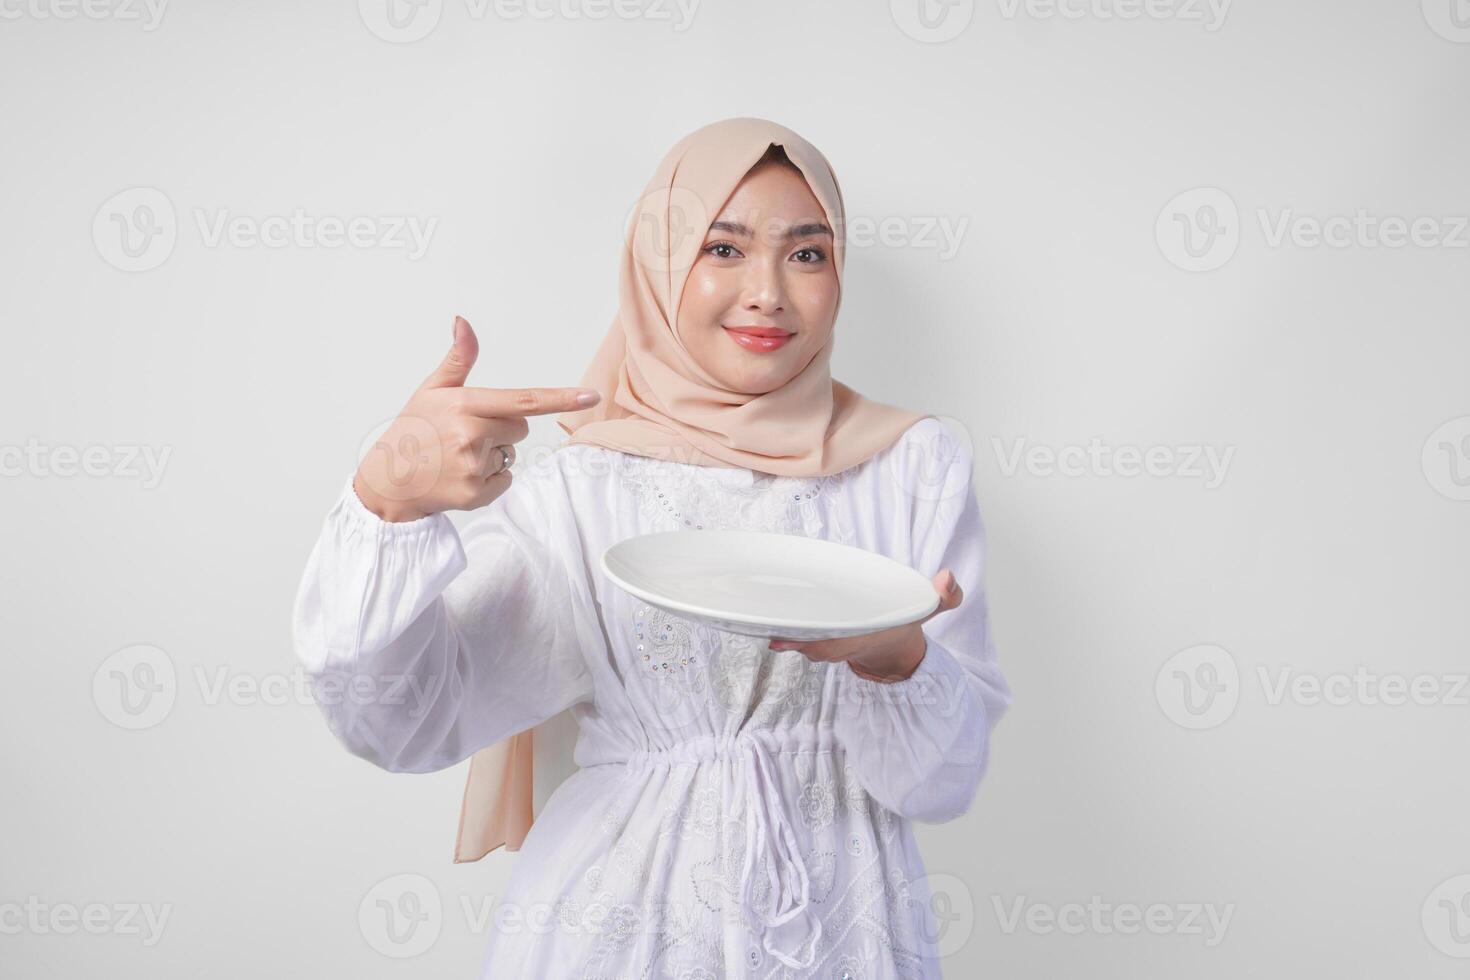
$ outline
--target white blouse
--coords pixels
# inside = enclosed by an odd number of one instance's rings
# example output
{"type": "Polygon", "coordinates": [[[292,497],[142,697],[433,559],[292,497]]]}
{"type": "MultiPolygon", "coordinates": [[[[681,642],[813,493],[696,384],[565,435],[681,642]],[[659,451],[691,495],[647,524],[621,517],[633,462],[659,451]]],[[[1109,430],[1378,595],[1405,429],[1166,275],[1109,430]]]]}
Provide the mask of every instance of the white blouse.
{"type": "Polygon", "coordinates": [[[461,534],[444,513],[392,525],[365,509],[347,481],[310,556],[293,611],[295,650],[317,686],[338,693],[320,700],[329,728],[350,752],[392,772],[435,772],[568,709],[577,722],[576,771],[546,801],[520,851],[503,901],[519,913],[496,918],[482,973],[485,978],[781,977],[940,978],[925,872],[909,821],[949,821],[968,811],[986,767],[990,732],[1011,701],[993,649],[983,586],[985,536],[972,485],[972,453],[945,423],[929,416],[871,459],[833,476],[804,478],[670,462],[575,443],[526,461],[503,496],[475,513],[461,534]],[[603,549],[637,534],[709,528],[747,528],[823,538],[883,553],[930,577],[950,567],[964,591],[963,603],[923,624],[928,648],[912,677],[892,684],[866,680],[842,663],[822,663],[655,609],[610,584],[599,568],[603,549]],[[342,697],[355,684],[401,697],[342,697]]]}

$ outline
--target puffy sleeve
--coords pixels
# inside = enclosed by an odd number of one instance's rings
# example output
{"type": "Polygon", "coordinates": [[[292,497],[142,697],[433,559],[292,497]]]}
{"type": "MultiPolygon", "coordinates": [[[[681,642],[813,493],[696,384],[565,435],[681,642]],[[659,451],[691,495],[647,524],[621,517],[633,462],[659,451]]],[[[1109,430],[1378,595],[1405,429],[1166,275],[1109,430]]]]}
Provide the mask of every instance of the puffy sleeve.
{"type": "Polygon", "coordinates": [[[963,591],[962,605],[931,618],[922,628],[927,640],[926,652],[912,676],[891,684],[870,680],[845,669],[834,728],[864,789],[883,806],[902,816],[925,822],[943,822],[963,815],[971,806],[987,766],[991,731],[1011,702],[1009,687],[997,666],[984,588],[985,533],[972,483],[972,454],[939,419],[916,422],[915,437],[880,477],[884,485],[879,504],[900,514],[901,532],[909,540],[910,565],[929,579],[949,567],[963,591]]]}
{"type": "Polygon", "coordinates": [[[562,473],[549,459],[516,473],[509,488],[489,505],[475,512],[462,534],[443,512],[404,524],[384,522],[360,502],[349,480],[331,510],[310,554],[293,608],[292,641],[330,730],[351,753],[393,772],[430,772],[450,767],[482,748],[527,729],[592,696],[592,681],[585,654],[594,637],[589,627],[592,597],[562,473]]]}

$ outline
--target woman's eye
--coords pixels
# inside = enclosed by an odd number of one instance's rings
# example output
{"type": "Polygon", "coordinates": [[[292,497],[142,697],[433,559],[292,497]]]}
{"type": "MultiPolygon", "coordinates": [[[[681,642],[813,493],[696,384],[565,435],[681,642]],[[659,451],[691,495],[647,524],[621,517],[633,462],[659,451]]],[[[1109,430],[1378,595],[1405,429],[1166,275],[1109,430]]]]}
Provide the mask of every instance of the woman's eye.
{"type": "Polygon", "coordinates": [[[821,249],[814,247],[804,247],[796,252],[793,257],[805,255],[811,256],[811,258],[797,260],[802,264],[811,264],[819,262],[825,258],[825,254],[821,249]]]}
{"type": "Polygon", "coordinates": [[[719,258],[729,258],[733,256],[729,253],[738,253],[734,246],[730,243],[726,242],[718,242],[705,246],[703,251],[719,258]]]}

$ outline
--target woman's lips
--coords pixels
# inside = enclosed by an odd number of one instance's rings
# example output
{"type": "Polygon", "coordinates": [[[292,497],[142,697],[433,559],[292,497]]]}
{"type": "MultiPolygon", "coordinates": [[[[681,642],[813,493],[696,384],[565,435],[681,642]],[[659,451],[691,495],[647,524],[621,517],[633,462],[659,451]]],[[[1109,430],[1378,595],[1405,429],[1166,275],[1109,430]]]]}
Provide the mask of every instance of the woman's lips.
{"type": "Polygon", "coordinates": [[[739,327],[728,327],[724,330],[734,341],[745,349],[762,353],[774,351],[785,345],[793,334],[773,328],[739,327]]]}

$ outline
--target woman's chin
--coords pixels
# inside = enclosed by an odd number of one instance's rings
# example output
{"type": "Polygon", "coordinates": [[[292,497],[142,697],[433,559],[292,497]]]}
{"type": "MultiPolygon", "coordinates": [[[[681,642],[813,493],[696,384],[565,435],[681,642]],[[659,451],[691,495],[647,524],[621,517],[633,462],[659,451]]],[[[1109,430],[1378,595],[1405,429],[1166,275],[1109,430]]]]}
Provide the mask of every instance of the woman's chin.
{"type": "Polygon", "coordinates": [[[727,364],[721,373],[720,382],[731,390],[744,394],[757,395],[768,393],[781,387],[792,378],[788,365],[773,363],[770,359],[770,355],[757,355],[762,359],[756,363],[727,364]]]}

